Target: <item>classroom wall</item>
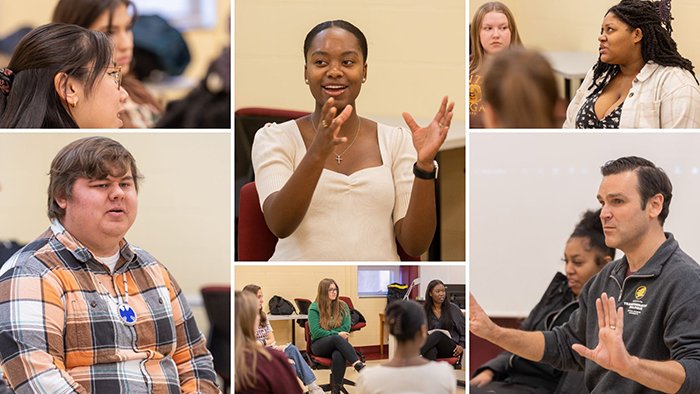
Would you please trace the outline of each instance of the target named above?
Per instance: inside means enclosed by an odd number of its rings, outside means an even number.
[[[591,0],[587,1],[569,0],[554,1],[548,0],[506,0],[502,2],[508,6],[514,14],[519,31],[525,47],[551,51],[582,51],[597,53],[598,47],[598,37],[603,17],[608,9],[619,2],[608,0]],[[700,26],[696,22],[696,16],[700,14],[700,3],[695,0],[675,0],[672,4],[672,14],[674,18],[672,22],[673,36],[678,45],[679,52],[696,65],[700,65],[700,47],[695,42],[700,33]],[[470,1],[469,12],[470,22],[476,10],[487,1]]]
[[[319,22],[334,19],[346,19],[360,28],[368,39],[368,77],[358,101],[358,111],[362,116],[388,118],[403,126],[400,112],[409,111],[417,118],[432,119],[442,96],[447,95],[456,102],[454,123],[464,121],[465,74],[464,69],[464,18],[465,2],[461,0],[447,0],[437,3],[418,0],[352,0],[337,1],[315,0],[273,0],[269,1],[239,0],[235,2],[236,23],[235,28],[235,102],[236,108],[256,106],[312,111],[314,102],[304,82],[303,73],[304,58],[302,53],[303,41],[308,31]]]
[[[210,62],[220,54],[222,48],[230,44],[230,20],[231,0],[217,0],[217,24],[213,30],[195,29],[184,33],[184,37],[188,45],[192,59],[184,74],[196,81],[203,77]],[[31,26],[35,27],[50,22],[55,4],[57,4],[58,0],[34,0],[8,1],[0,1],[0,38],[5,36],[24,26]]]
[[[564,269],[562,260],[565,244],[584,210],[600,208],[596,197],[601,180],[600,168],[605,162],[625,156],[635,155],[649,159],[666,171],[673,185],[673,197],[664,230],[673,233],[683,250],[696,259],[700,258],[700,236],[697,230],[700,214],[697,198],[700,193],[700,160],[697,153],[700,148],[700,134],[694,133],[517,133],[471,133],[470,138],[471,154],[470,169],[470,289],[489,315],[505,317],[525,317],[539,300],[555,273]],[[622,258],[619,250],[616,258]]]
[[[230,226],[230,136],[226,133],[100,133],[121,142],[134,156],[139,169],[145,177],[139,192],[139,212],[135,223],[126,237],[128,241],[147,250],[166,265],[195,306],[200,304],[199,289],[206,284],[230,284],[231,241]],[[0,133],[0,240],[13,239],[26,243],[48,228],[47,203],[48,172],[51,160],[61,148],[70,142],[89,134],[59,133]],[[205,334],[208,323],[203,307],[196,307],[196,319]]]
[[[357,294],[357,266],[353,265],[295,266],[280,266],[268,265],[262,266],[242,265],[238,264],[234,271],[234,289],[241,290],[246,284],[255,284],[262,287],[265,300],[264,311],[269,313],[268,300],[275,295],[279,295],[293,303],[294,298],[306,298],[313,301],[316,297],[318,283],[325,278],[333,278],[337,283],[340,289],[339,295],[347,295],[351,298],[356,309],[360,311],[367,320],[367,325],[362,329],[351,334],[351,341],[354,346],[377,346],[379,342],[379,313],[384,311],[386,304],[386,298],[359,298]],[[440,279],[447,283],[465,283],[465,268],[463,264],[459,266],[421,266],[419,272],[422,286],[426,286],[431,279]],[[271,321],[277,343],[286,343],[291,341],[291,330],[289,321]],[[304,330],[297,325],[295,345],[301,349],[305,349]],[[421,287],[420,293],[421,297],[425,290]]]

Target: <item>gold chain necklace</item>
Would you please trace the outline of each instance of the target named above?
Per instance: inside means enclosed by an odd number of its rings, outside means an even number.
[[[335,157],[335,161],[336,161],[338,165],[340,165],[342,161],[342,155],[344,155],[352,146],[358,137],[361,126],[361,120],[358,115],[358,126],[356,131],[355,136],[349,145],[339,154],[334,150]],[[316,134],[318,133],[317,126],[314,124],[313,119],[310,119],[312,126],[313,127]]]

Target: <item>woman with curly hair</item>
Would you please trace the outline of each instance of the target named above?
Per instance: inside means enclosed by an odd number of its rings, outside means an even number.
[[[608,10],[604,17],[599,37],[599,59],[587,75],[568,108],[564,128],[700,128],[700,89],[691,61],[681,56],[671,35],[670,0],[655,1],[639,0],[623,0]]]

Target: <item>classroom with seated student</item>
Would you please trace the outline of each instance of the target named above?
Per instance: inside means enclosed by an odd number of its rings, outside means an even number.
[[[465,266],[429,265],[386,266],[376,265],[245,265],[235,266],[234,287],[236,292],[235,333],[235,360],[246,360],[243,353],[249,353],[245,338],[248,331],[254,348],[262,347],[293,360],[301,359],[307,371],[298,371],[288,379],[287,392],[293,393],[301,384],[303,392],[317,393],[317,385],[327,392],[372,393],[380,390],[400,389],[406,380],[412,374],[427,382],[431,393],[465,393],[466,322]],[[245,318],[245,308],[239,309],[239,298],[248,298],[255,310],[257,321],[266,320],[254,329],[245,326],[256,323]],[[334,321],[335,310],[349,311],[348,322]],[[249,373],[267,384],[265,367]],[[236,376],[244,376],[246,372],[238,369],[241,363],[236,362]],[[386,372],[399,371],[403,379]],[[340,371],[335,363],[336,358],[340,358]],[[258,355],[258,361],[266,356]],[[273,384],[281,384],[278,378]]]

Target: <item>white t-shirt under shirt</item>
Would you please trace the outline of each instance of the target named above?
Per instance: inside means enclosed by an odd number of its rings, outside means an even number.
[[[118,252],[111,256],[103,257],[95,256],[96,259],[100,262],[106,265],[113,274],[120,255],[119,251],[116,251]]]
[[[394,223],[406,215],[413,181],[412,167],[417,158],[410,131],[401,128],[377,124],[377,133],[382,165],[363,169],[348,176],[325,168],[318,182],[306,215],[296,230],[289,237],[279,240],[271,260],[375,260],[380,261],[399,260],[395,245]],[[261,208],[267,197],[284,186],[305,155],[306,149],[296,122],[292,120],[281,124],[269,123],[257,132],[252,149],[252,158]]]
[[[456,380],[453,367],[449,363],[432,361],[421,366],[399,367],[389,367],[385,366],[367,367],[360,372],[356,391],[360,394],[391,394],[395,393],[410,394],[451,394],[456,392]]]

